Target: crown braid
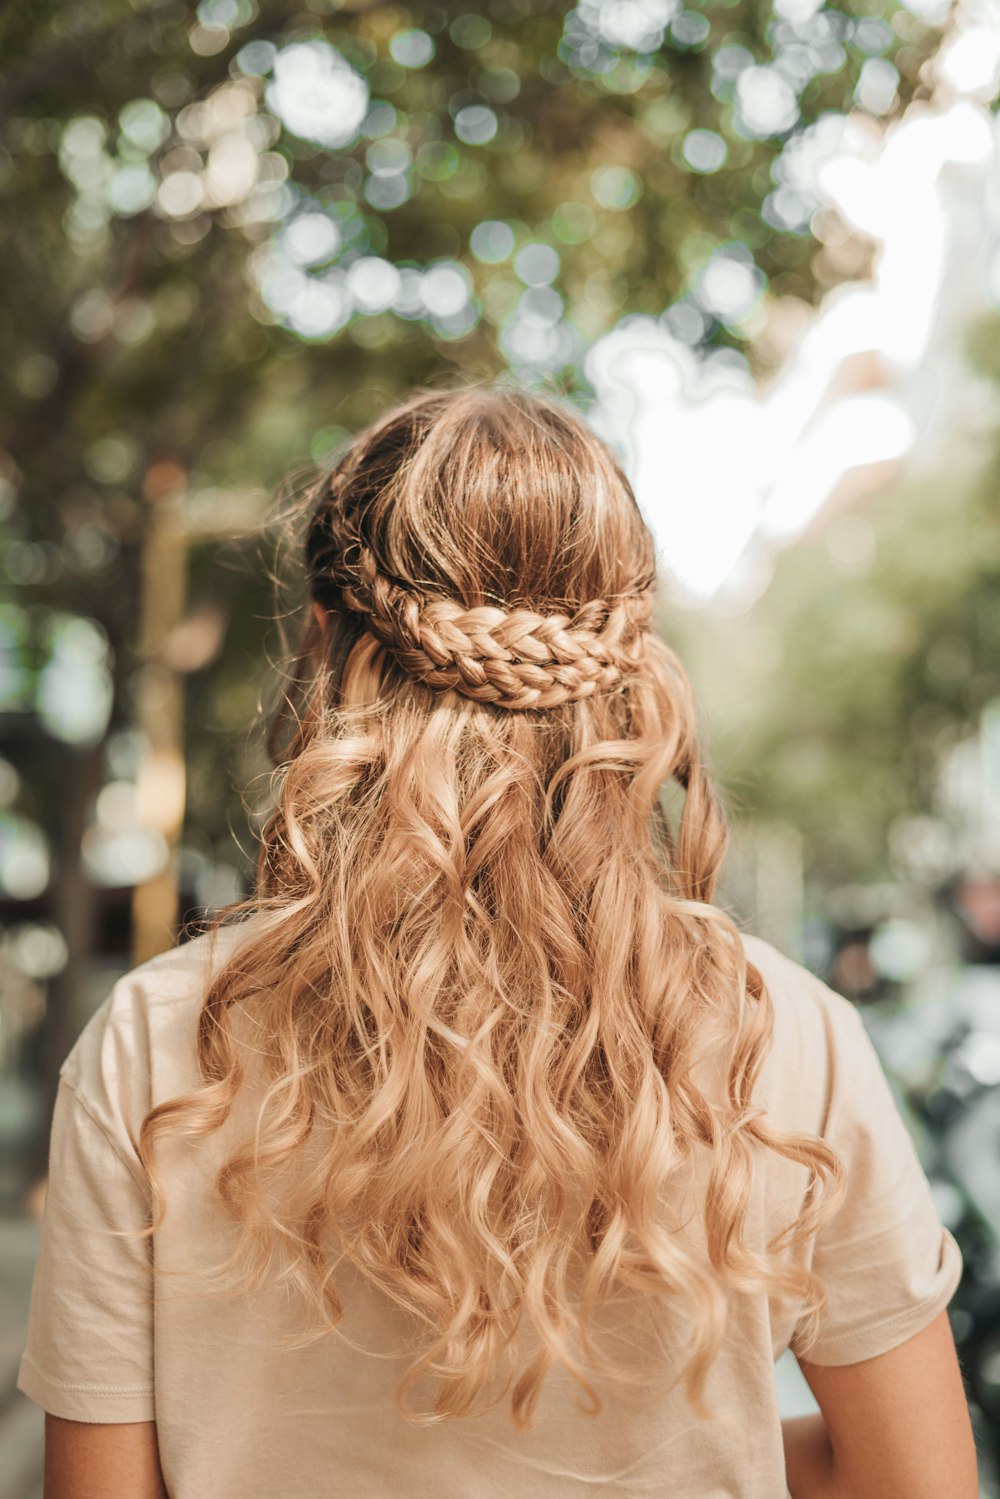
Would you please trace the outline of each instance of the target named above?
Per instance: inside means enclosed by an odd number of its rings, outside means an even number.
[[[371,549],[355,540],[329,570],[344,606],[367,617],[368,628],[386,646],[403,669],[432,688],[455,690],[477,701],[509,709],[542,709],[581,699],[615,686],[625,673],[642,662],[642,636],[652,614],[652,589],[615,599],[590,601],[572,613],[541,614],[526,608],[509,611],[493,606],[470,608],[446,598],[428,596],[396,584],[379,572]]]

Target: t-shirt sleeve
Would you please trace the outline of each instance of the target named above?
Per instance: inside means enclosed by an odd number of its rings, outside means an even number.
[[[846,1193],[839,1211],[814,1240],[812,1267],[826,1285],[829,1302],[821,1315],[815,1340],[805,1345],[801,1320],[791,1338],[794,1353],[818,1365],[848,1365],[889,1351],[924,1329],[951,1300],[962,1274],[962,1256],[956,1240],[940,1220],[926,1176],[879,1059],[855,1006],[821,985],[829,1047],[829,1087],[824,1136],[841,1158],[846,1171]]]
[[[97,1118],[65,1077],[60,1080],[50,1133],[49,1174],[42,1225],[40,1249],[33,1282],[26,1344],[18,1371],[17,1387],[43,1409],[59,1417],[97,1423],[123,1423],[155,1419],[153,1392],[153,1299],[150,1239],[115,1237],[116,1232],[144,1228],[149,1220],[149,1199],[140,1162]]]

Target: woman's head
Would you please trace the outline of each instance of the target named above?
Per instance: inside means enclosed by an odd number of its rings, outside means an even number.
[[[641,660],[655,574],[654,546],[626,479],[610,453],[575,412],[557,402],[508,387],[422,393],[395,409],[356,438],[319,489],[306,539],[306,564],[312,600],[336,617],[340,653],[366,629],[388,648],[388,663],[417,681],[513,711],[551,707],[611,689]]]
[[[570,405],[514,387],[478,386],[418,393],[355,436],[326,476],[306,495],[303,563],[312,609],[304,611],[298,650],[268,735],[272,762],[289,768],[292,786],[309,775],[308,745],[321,757],[331,738],[366,744],[387,788],[394,783],[393,765],[416,759],[446,770],[456,818],[487,769],[505,765],[509,792],[494,809],[494,822],[509,815],[532,840],[551,834],[556,809],[568,808],[552,851],[583,866],[610,836],[661,871],[665,841],[675,893],[685,898],[710,899],[727,840],[724,816],[698,757],[690,686],[677,656],[652,629],[656,548],[624,473],[612,453]],[[660,808],[660,791],[672,781],[684,788],[688,803],[675,845]],[[261,877],[285,845],[279,838],[261,848]]]
[[[710,903],[725,844],[724,818],[697,750],[690,687],[676,656],[650,623],[655,548],[625,478],[607,450],[568,407],[521,391],[482,389],[418,395],[359,435],[308,499],[304,560],[309,583],[299,649],[270,732],[276,805],[262,835],[255,895],[218,915],[254,912],[254,933],[208,988],[198,1039],[204,1090],[150,1111],[139,1144],[156,1185],[150,1146],[164,1128],[205,1134],[227,1120],[251,1065],[265,1069],[256,1138],[230,1156],[218,1179],[220,1194],[242,1223],[248,1279],[259,1284],[282,1252],[323,1336],[342,1315],[329,1242],[424,1327],[428,1343],[397,1395],[430,1370],[442,1377],[431,1420],[470,1413],[503,1397],[517,1366],[517,1328],[526,1318],[540,1343],[512,1391],[515,1421],[528,1425],[547,1368],[559,1361],[596,1400],[586,1371],[601,1364],[587,1336],[591,1312],[621,1286],[644,1289],[671,1314],[690,1313],[689,1390],[700,1392],[734,1292],[766,1289],[820,1302],[815,1277],[744,1240],[755,1154],[769,1149],[803,1164],[816,1186],[836,1176],[836,1161],[818,1140],[772,1135],[751,1098],[770,1035],[771,1003],[728,915]],[[662,1200],[707,1149],[700,1251],[664,1223]],[[830,1207],[815,1189],[788,1239],[807,1234]],[[685,795],[673,827],[661,796],[671,783]],[[253,1047],[244,1047],[233,1016],[253,1021]],[[490,1392],[503,1362],[514,1366],[498,1396]],[[285,1201],[264,1207],[276,1181]]]

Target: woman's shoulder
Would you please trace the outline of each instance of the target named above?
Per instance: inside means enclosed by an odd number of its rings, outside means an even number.
[[[810,1118],[821,1119],[838,1071],[851,1068],[853,1061],[871,1049],[858,1008],[805,966],[757,935],[740,933],[746,957],[761,973],[769,995],[773,1014],[772,1040],[761,1071],[759,1089],[775,1112],[789,1112],[789,1127],[808,1127]]]
[[[826,1031],[850,1035],[863,1028],[857,1007],[833,989],[815,973],[768,941],[754,934],[741,931],[740,935],[746,957],[760,972],[766,984],[773,1003],[776,1024],[805,1029],[820,1027]]]
[[[195,1026],[212,975],[240,942],[246,923],[234,923],[201,933],[130,968],[114,982],[104,1000],[86,1022],[60,1068],[60,1081],[72,1090],[86,1110],[109,1134],[133,1138],[142,1117],[155,1102],[199,1085]]]

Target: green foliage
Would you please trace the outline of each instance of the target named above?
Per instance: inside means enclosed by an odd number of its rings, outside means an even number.
[[[232,0],[134,5],[22,8],[5,19],[2,180],[8,285],[3,317],[6,439],[48,492],[87,478],[82,449],[99,432],[124,431],[135,448],[131,482],[149,453],[179,450],[212,473],[212,443],[238,438],[266,483],[331,422],[352,428],[395,392],[450,366],[476,377],[512,367],[575,385],[582,349],[626,312],[660,313],[685,296],[714,248],[740,245],[767,293],[815,297],[808,200],[795,185],[794,156],[811,123],[848,108],[873,57],[901,69],[896,108],[905,105],[936,36],[900,7],[886,17],[825,7],[794,25],[755,0],[685,11],[664,0],[630,8],[584,0],[576,9],[498,0],[482,15],[459,7],[315,6],[292,15],[284,5]],[[706,317],[703,340],[746,344],[755,320]],[[258,451],[252,441],[263,411],[283,398],[295,410]]]
[[[663,315],[690,342],[752,348],[770,300],[787,294],[814,302],[832,275],[810,230],[815,207],[796,169],[852,106],[890,116],[907,104],[939,36],[902,7],[871,0],[845,8],[721,0],[684,9],[674,0],[627,5],[581,0],[577,8],[504,0],[479,8],[311,1],[298,10],[272,0],[95,0],[92,4],[7,7],[0,22],[0,245],[5,271],[0,311],[0,484],[6,585],[18,606],[55,606],[97,621],[113,649],[116,724],[135,718],[141,549],[155,508],[175,497],[192,530],[191,604],[221,609],[227,646],[217,662],[189,668],[189,822],[222,843],[238,820],[229,785],[237,770],[221,751],[252,709],[245,683],[260,680],[270,594],[260,557],[224,540],[254,520],[279,477],[323,460],[337,441],[411,386],[454,373],[477,380],[509,371],[587,396],[582,357],[592,341],[629,313]],[[720,249],[744,264],[753,296],[729,308],[698,297],[699,275]]]
[[[967,738],[984,706],[1000,694],[1000,513],[996,504],[1000,450],[983,470],[977,454],[958,472],[913,476],[859,513],[847,512],[782,556],[766,594],[747,615],[700,621],[684,642],[702,690],[713,750],[736,812],[754,819],[786,819],[803,833],[807,871],[820,885],[893,876],[891,828],[898,819],[939,812],[941,759],[950,747]]]

